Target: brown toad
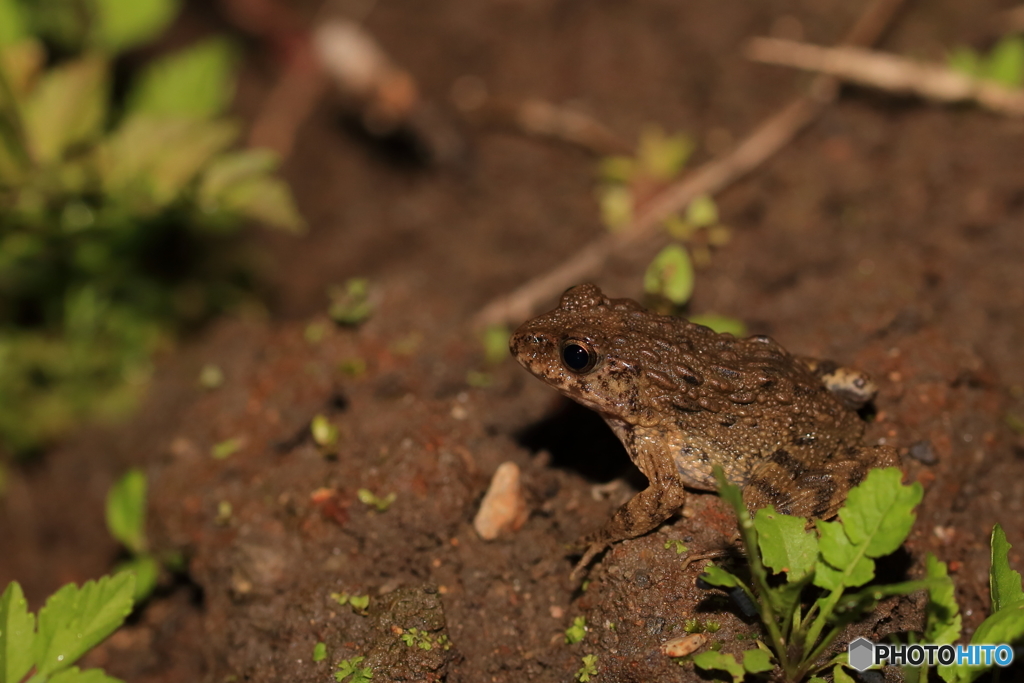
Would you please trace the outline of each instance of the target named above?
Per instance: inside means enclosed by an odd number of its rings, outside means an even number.
[[[740,339],[679,318],[654,314],[630,299],[609,299],[593,284],[584,284],[566,291],[558,308],[525,323],[511,337],[510,351],[526,369],[577,402],[598,412],[621,440],[633,461],[649,480],[649,487],[622,506],[599,532],[586,538],[587,549],[578,569],[610,543],[647,533],[681,508],[685,498],[684,486],[714,491],[713,465],[720,465],[730,481],[742,487],[745,501],[752,510],[770,505],[788,514],[826,518],[836,514],[850,488],[861,482],[869,468],[898,464],[893,448],[862,444],[863,424],[854,409],[872,399],[875,387],[865,376],[830,363],[794,357],[766,335]]]

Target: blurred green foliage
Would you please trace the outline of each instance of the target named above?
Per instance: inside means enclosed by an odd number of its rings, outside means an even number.
[[[240,127],[223,114],[233,92],[234,50],[223,39],[209,39],[151,61],[132,79],[119,84],[115,99],[113,62],[119,53],[160,35],[177,13],[180,0],[0,0],[0,442],[15,453],[38,447],[80,419],[124,415],[148,375],[151,352],[174,331],[227,308],[245,295],[248,275],[232,249],[230,237],[248,218],[295,232],[305,227],[286,184],[272,173],[278,160],[267,150],[234,150]]]
[[[958,47],[948,55],[947,60],[950,67],[972,77],[993,81],[1009,88],[1021,88],[1024,84],[1024,37],[1011,35],[1003,38],[995,44],[987,55],[975,51],[968,47]]]

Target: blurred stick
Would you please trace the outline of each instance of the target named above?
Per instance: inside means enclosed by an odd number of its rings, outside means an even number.
[[[746,53],[749,58],[758,62],[790,67],[827,74],[843,80],[892,92],[913,94],[928,99],[944,102],[957,102],[972,101],[989,110],[1009,116],[1024,116],[1024,91],[1005,87],[993,82],[974,78],[940,65],[919,63],[899,56],[853,47],[827,48],[792,41],[768,38],[756,38],[749,43]]]
[[[808,94],[797,98],[765,121],[725,157],[708,162],[660,193],[639,209],[631,225],[622,231],[603,235],[551,270],[530,280],[509,294],[493,300],[477,313],[473,320],[475,326],[502,324],[523,320],[533,314],[539,305],[598,272],[611,255],[632,244],[651,239],[661,221],[684,208],[700,194],[715,194],[758,167],[793,140],[797,134],[817,118],[838,94],[838,80],[828,76],[817,76],[812,83]],[[879,39],[902,4],[902,0],[872,0],[840,44],[858,46],[871,45]]]

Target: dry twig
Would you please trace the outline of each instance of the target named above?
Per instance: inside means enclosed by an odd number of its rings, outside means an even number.
[[[620,232],[602,236],[550,271],[532,279],[509,294],[492,301],[474,316],[474,325],[483,326],[523,320],[533,314],[539,304],[596,273],[613,253],[650,238],[661,221],[682,209],[698,195],[718,192],[756,168],[785,146],[805,127],[817,118],[825,106],[835,99],[838,82],[831,77],[819,76],[812,84],[809,95],[798,97],[764,122],[728,155],[705,164],[676,184],[665,189],[639,210],[632,224]],[[870,45],[879,38],[901,5],[903,0],[873,0],[841,43],[845,45]]]
[[[974,78],[940,65],[920,63],[900,56],[852,47],[826,48],[793,41],[769,38],[756,38],[749,43],[746,55],[755,61],[823,73],[848,81],[893,92],[914,94],[924,98],[946,102],[973,101],[992,111],[1011,116],[1024,116],[1024,91],[1008,88],[994,82]]]

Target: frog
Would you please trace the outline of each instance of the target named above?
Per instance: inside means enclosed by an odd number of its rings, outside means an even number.
[[[645,535],[677,513],[686,502],[687,490],[716,491],[715,467],[720,467],[728,481],[740,487],[751,512],[772,505],[779,513],[826,520],[837,513],[849,490],[861,482],[872,468],[898,465],[898,454],[892,446],[864,444],[865,423],[858,411],[875,398],[877,387],[867,374],[832,362],[793,355],[766,334],[739,338],[677,317],[655,313],[629,298],[610,299],[595,284],[582,284],[565,291],[557,308],[525,322],[510,337],[510,352],[525,369],[567,397],[597,412],[621,441],[631,459],[648,480],[648,486],[622,505],[600,530],[583,537],[576,547],[582,552],[574,577],[612,543]]]

